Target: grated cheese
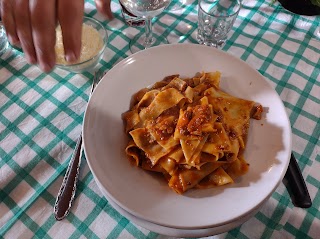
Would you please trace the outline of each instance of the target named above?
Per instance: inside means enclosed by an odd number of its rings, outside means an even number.
[[[57,64],[61,64],[68,65],[83,62],[92,58],[93,57],[102,49],[103,45],[103,40],[98,31],[91,26],[86,24],[83,24],[82,28],[81,49],[80,58],[75,62],[70,63],[65,60],[64,48],[63,44],[61,27],[59,26],[57,27],[56,32],[56,43],[55,47],[56,57],[56,62]]]

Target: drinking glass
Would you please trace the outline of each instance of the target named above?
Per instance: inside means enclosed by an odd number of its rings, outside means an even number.
[[[152,30],[152,19],[159,14],[170,4],[171,0],[120,0],[121,4],[132,14],[138,17],[142,17],[145,21],[145,32],[144,36],[137,36],[130,41],[130,49],[132,53],[158,45],[168,43],[167,39],[160,35],[155,36]]]
[[[0,55],[2,55],[8,48],[9,44],[7,39],[5,30],[3,25],[1,21],[0,24]]]
[[[145,22],[143,18],[142,17],[138,17],[129,12],[120,2],[122,16],[127,25],[132,26],[130,27],[135,27],[144,26]]]
[[[198,32],[197,39],[199,43],[204,45],[213,46],[217,48],[222,47],[225,43],[227,39],[228,34],[232,27],[241,7],[241,3],[240,0],[199,0],[198,19]]]

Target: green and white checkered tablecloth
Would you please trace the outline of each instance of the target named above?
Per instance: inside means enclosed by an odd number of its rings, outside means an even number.
[[[92,80],[93,73],[74,74],[57,68],[49,74],[42,73],[37,66],[28,65],[20,52],[11,49],[0,57],[0,238],[166,238],[166,236],[151,232],[132,223],[115,210],[101,194],[84,159],[82,164],[80,180],[75,202],[71,212],[66,219],[57,222],[53,215],[53,206],[67,166],[80,132]],[[282,183],[262,208],[254,217],[236,229],[211,238],[320,238],[320,102],[320,39],[317,35],[317,28],[320,24],[320,17],[311,17],[295,15],[283,9],[279,3],[268,0],[243,0],[243,6],[230,34],[229,40],[222,50],[241,58],[264,75],[283,100],[291,122],[293,135],[293,149],[307,184],[313,204],[310,209],[301,209],[293,206],[286,188]],[[109,34],[109,46],[99,66],[105,72],[130,54],[128,43],[131,35],[143,34],[143,28],[130,28],[123,22],[118,1],[112,1],[112,8],[115,13],[115,20],[106,21],[96,12],[94,2],[90,0],[85,3],[85,13],[102,21]],[[167,10],[154,21],[154,29],[168,38],[171,43],[196,43],[197,15],[197,1],[188,1],[184,8],[174,11]]]

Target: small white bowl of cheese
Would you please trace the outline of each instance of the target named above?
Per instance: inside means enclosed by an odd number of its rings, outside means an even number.
[[[67,70],[72,72],[79,73],[93,69],[98,63],[102,57],[107,45],[108,41],[108,35],[106,30],[100,22],[92,18],[88,17],[83,17],[82,33],[81,44],[81,49],[80,58],[75,62],[70,63],[65,60],[64,48],[62,38],[61,28],[59,25],[56,30],[56,43],[55,47],[56,57],[56,67]]]

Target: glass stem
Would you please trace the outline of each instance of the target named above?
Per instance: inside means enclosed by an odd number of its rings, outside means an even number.
[[[152,45],[153,41],[152,23],[152,19],[150,17],[146,17],[148,18],[145,18],[145,39],[144,46],[145,48],[149,48]]]

